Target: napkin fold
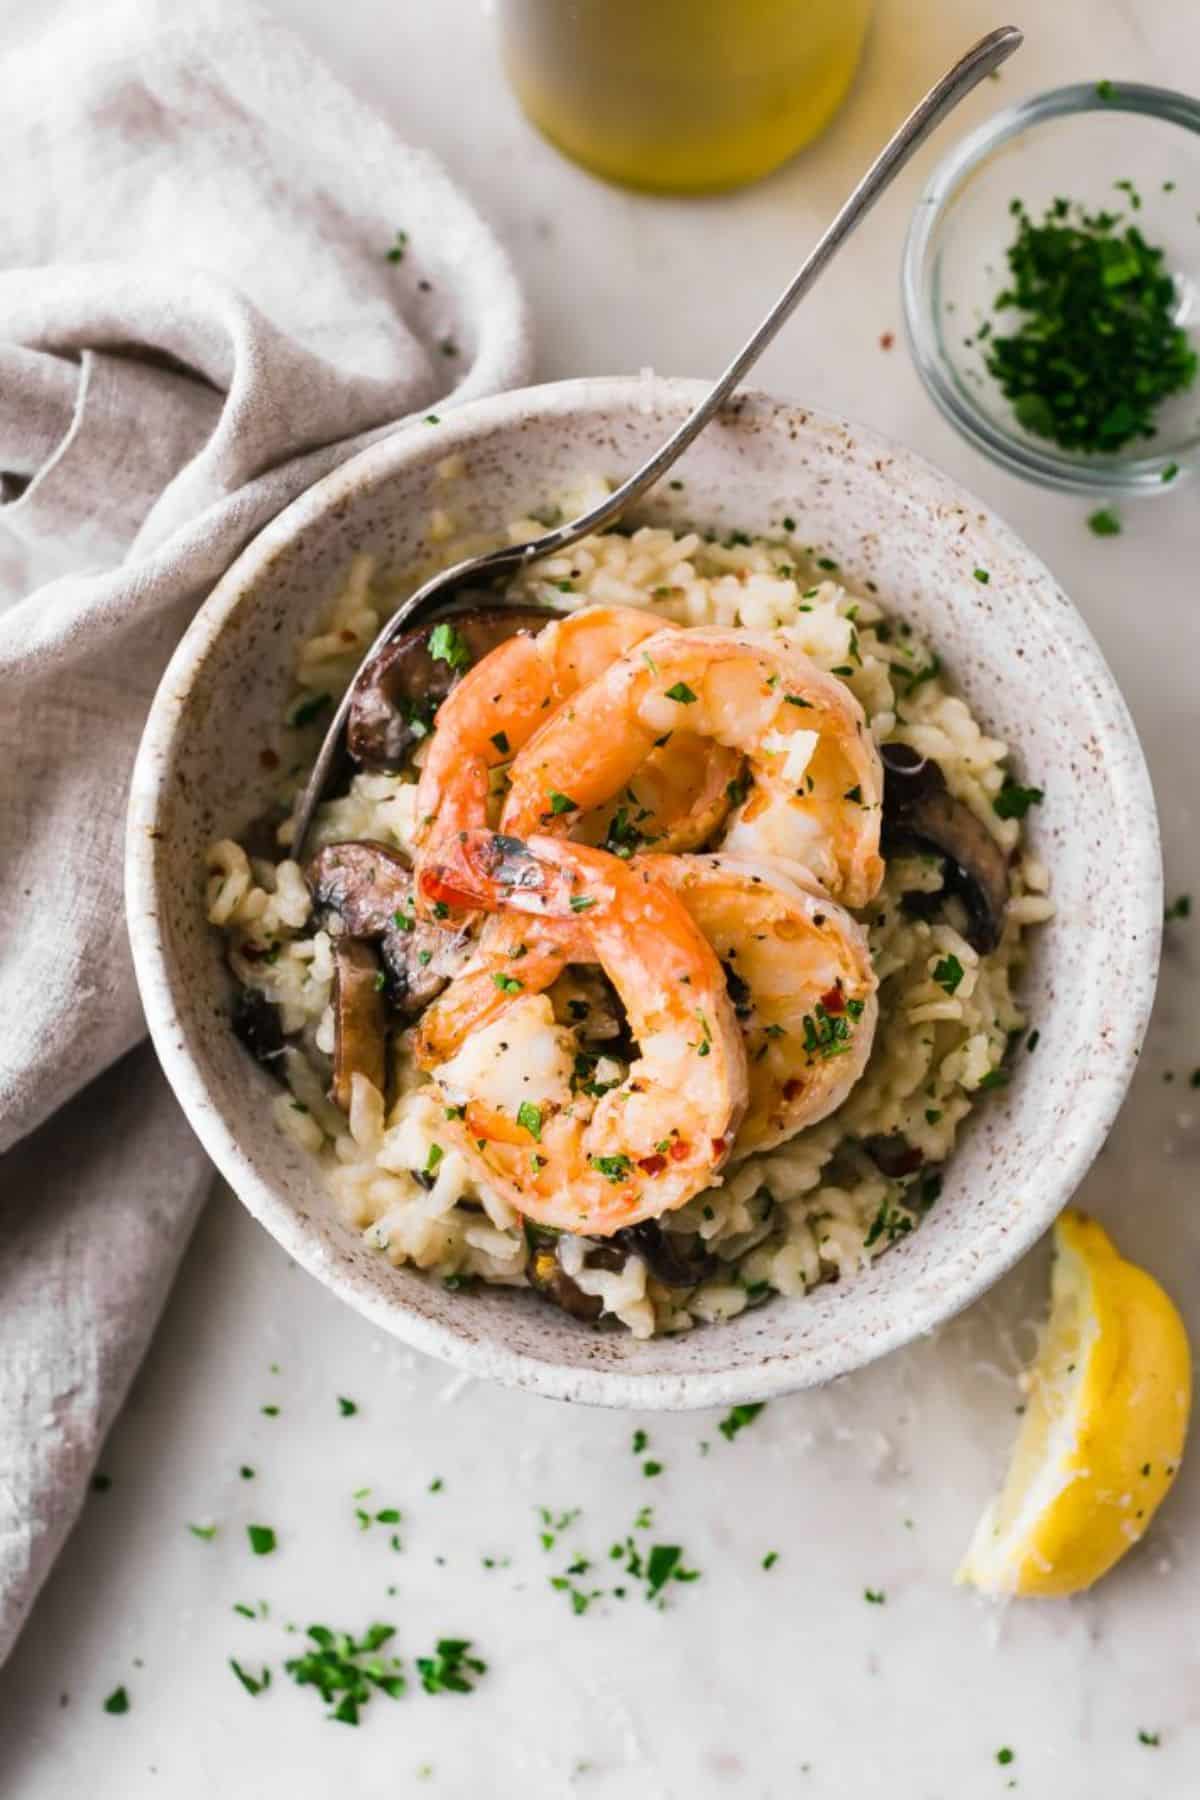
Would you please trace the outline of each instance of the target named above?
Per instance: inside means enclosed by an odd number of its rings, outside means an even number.
[[[173,646],[206,594],[253,533],[316,479],[412,414],[519,383],[529,370],[525,311],[506,256],[433,157],[407,145],[250,0],[124,0],[113,6],[75,0],[3,59],[0,164],[5,200],[0,266],[0,911],[0,1290],[0,1659],[7,1651],[79,1507],[96,1453],[147,1343],[210,1174],[147,1048],[125,935],[121,864],[127,783],[146,710]]]

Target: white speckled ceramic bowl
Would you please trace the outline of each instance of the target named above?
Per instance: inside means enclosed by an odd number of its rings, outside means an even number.
[[[174,656],[155,701],[134,775],[128,846],[128,902],[134,953],[150,1029],[167,1074],[200,1140],[247,1206],[297,1261],[384,1329],[462,1368],[563,1398],[631,1407],[689,1407],[756,1399],[831,1379],[933,1328],[980,1294],[1039,1237],[1074,1191],[1107,1134],[1132,1072],[1151,1002],[1161,930],[1161,869],[1153,798],[1133,723],[1087,628],[1044,568],[1002,523],[935,469],[867,430],[762,397],[745,398],[706,433],[641,516],[663,524],[772,534],[794,516],[799,540],[835,557],[852,582],[876,581],[883,601],[930,637],[974,710],[1014,751],[1018,772],[1047,790],[1030,821],[1033,844],[1051,868],[1058,921],[1036,932],[1025,994],[1042,1040],[1007,1090],[979,1108],[946,1172],[944,1196],[920,1228],[856,1278],[795,1301],[779,1298],[728,1323],[649,1342],[575,1322],[530,1294],[497,1289],[461,1293],[389,1263],[335,1216],[316,1163],[274,1129],[267,1105],[276,1088],[233,1038],[221,945],[204,920],[202,855],[213,838],[237,834],[266,799],[260,753],[277,739],[292,654],[358,549],[397,571],[423,555],[432,508],[448,507],[462,532],[500,533],[509,519],[548,503],[582,476],[623,476],[675,426],[700,393],[696,384],[626,378],[562,383],[475,403],[369,448],[294,504],[245,551],[211,596]],[[465,476],[448,485],[435,470],[452,451],[464,455]]]

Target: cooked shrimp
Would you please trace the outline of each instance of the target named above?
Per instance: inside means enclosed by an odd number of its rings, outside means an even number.
[[[498,645],[466,674],[441,705],[417,792],[418,851],[430,855],[459,830],[486,827],[493,771],[509,761],[558,707],[644,638],[662,632],[661,621],[635,608],[597,607],[564,616],[534,636],[519,634]],[[741,759],[731,751],[707,763],[686,745],[655,751],[645,775],[644,792],[626,804],[638,816],[638,837],[664,850],[690,849],[707,840],[728,809],[727,786],[737,775]],[[602,818],[597,828],[602,832],[610,821]]]
[[[880,759],[857,700],[840,680],[822,670],[784,634],[700,628],[667,631],[639,642],[539,728],[513,763],[500,828],[519,837],[538,830],[564,831],[576,813],[595,808],[626,788],[654,747],[679,730],[746,753],[752,779],[724,840],[727,849],[783,857],[805,865],[835,897],[854,907],[865,905],[878,889],[884,869],[879,851],[882,787]]]
[[[871,1049],[878,1011],[877,984],[865,932],[851,916],[799,870],[769,859],[753,860],[721,854],[679,857],[647,855],[633,862],[671,885],[723,963],[747,1053],[750,1103],[733,1145],[733,1156],[768,1149],[827,1116],[841,1104],[862,1073]]]
[[[544,945],[558,931],[562,959],[600,963],[624,1004],[639,1054],[622,1081],[574,1078],[574,1032],[555,1024],[548,997],[532,998],[552,980],[553,958],[534,951],[516,959],[511,935],[500,958],[483,935],[472,967],[430,1008],[422,1023],[417,1049],[448,1104],[447,1132],[495,1192],[536,1223],[600,1237],[680,1206],[709,1184],[726,1159],[746,1105],[746,1055],[719,961],[684,907],[663,881],[600,850],[544,837],[525,842],[477,831],[454,841],[444,859],[425,873],[433,897],[472,907],[504,908],[506,927],[519,915]],[[529,1025],[545,1036],[531,1086]],[[434,1061],[457,1044],[451,1060]]]

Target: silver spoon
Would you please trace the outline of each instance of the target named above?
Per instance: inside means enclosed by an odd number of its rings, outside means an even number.
[[[458,589],[514,574],[531,561],[563,551],[581,539],[616,522],[632,503],[645,494],[674,464],[725,403],[864,217],[926,138],[976,85],[1006,61],[1024,41],[1020,30],[1010,25],[988,33],[931,87],[859,181],[765,318],[705,397],[660,448],[613,493],[579,517],[526,544],[504,547],[460,562],[437,574],[406,599],[380,630],[333,717],[294,816],[291,856],[300,861],[313,814],[327,783],[362,672],[383,647],[417,619],[451,606]]]

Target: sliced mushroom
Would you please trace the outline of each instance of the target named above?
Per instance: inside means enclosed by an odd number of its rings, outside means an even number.
[[[883,839],[885,855],[910,842],[929,849],[945,858],[945,888],[961,897],[968,915],[967,941],[982,955],[996,948],[1002,934],[1009,895],[1008,857],[978,818],[965,804],[950,794],[940,766],[908,745],[891,742],[880,747],[885,773],[883,812]]]
[[[411,1017],[422,1009],[456,976],[470,952],[469,934],[417,919],[413,905],[413,879],[410,864],[402,852],[370,840],[340,842],[323,847],[310,861],[305,874],[320,919],[335,938],[378,941],[389,978],[389,999],[400,1012]]]
[[[871,1135],[862,1140],[864,1149],[882,1173],[889,1178],[899,1180],[918,1171],[924,1163],[924,1154],[919,1147],[910,1144],[902,1133]]]
[[[403,766],[416,742],[431,731],[435,711],[467,669],[506,639],[521,632],[535,632],[559,615],[547,607],[496,605],[490,595],[491,604],[474,604],[441,616],[395,638],[370,661],[358,681],[347,724],[346,743],[353,761],[370,770],[394,770]],[[452,628],[448,654],[436,655],[435,650],[446,646],[446,627]],[[440,628],[441,637],[431,643]]]
[[[335,1029],[334,1065],[331,1098],[343,1112],[349,1113],[352,1091],[352,1078],[355,1073],[366,1076],[382,1094],[386,1092],[386,1014],[382,990],[383,974],[377,954],[368,944],[344,938],[334,946],[333,1006]]]
[[[532,1286],[545,1298],[572,1316],[590,1322],[598,1320],[602,1312],[602,1302],[599,1296],[587,1295],[563,1269],[552,1243],[537,1241],[531,1243],[526,1264],[526,1274]]]
[[[660,1223],[652,1219],[615,1233],[615,1241],[642,1257],[652,1275],[665,1286],[681,1288],[693,1287],[716,1271],[718,1257],[704,1250],[700,1236],[665,1232]]]
[[[239,988],[234,1003],[232,1022],[235,1034],[255,1059],[281,1080],[285,1080],[283,1060],[286,1048],[279,1007],[256,988]]]

